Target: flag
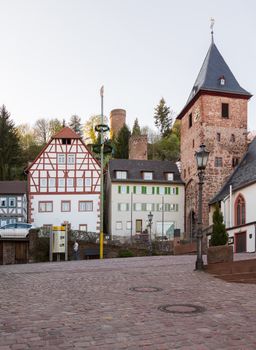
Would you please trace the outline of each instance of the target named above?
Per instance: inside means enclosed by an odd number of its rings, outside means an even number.
[[[100,94],[102,98],[103,97],[104,91],[104,86],[102,86],[100,90]]]

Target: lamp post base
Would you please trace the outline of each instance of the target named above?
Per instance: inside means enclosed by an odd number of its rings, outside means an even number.
[[[204,264],[202,259],[197,259],[196,262],[195,266],[195,270],[203,270],[204,268]]]

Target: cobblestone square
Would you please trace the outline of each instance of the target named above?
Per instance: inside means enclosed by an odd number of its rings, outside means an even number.
[[[195,256],[168,256],[164,257],[152,257],[82,261],[4,266],[0,266],[0,350],[14,350],[37,349],[51,350],[60,349],[90,349],[94,350],[137,349],[153,350],[176,349],[206,350],[231,349],[256,349],[256,298],[256,285],[228,283],[205,273],[193,271]]]

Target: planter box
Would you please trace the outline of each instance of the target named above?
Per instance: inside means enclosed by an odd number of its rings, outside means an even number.
[[[207,251],[207,263],[210,264],[228,262],[233,262],[233,246],[231,245],[224,245],[220,246],[213,246],[208,248]]]

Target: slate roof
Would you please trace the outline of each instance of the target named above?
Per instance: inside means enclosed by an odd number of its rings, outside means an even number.
[[[65,127],[52,137],[54,139],[59,138],[57,139],[63,138],[70,139],[74,139],[81,138],[81,136],[74,132],[71,128],[67,127]]]
[[[185,106],[179,115],[178,119],[182,118],[186,109],[192,100],[197,96],[200,91],[204,91],[222,93],[226,93],[242,95],[248,98],[252,96],[250,93],[241,87],[233,74],[213,41],[212,41],[199,73],[190,94]],[[220,84],[220,80],[221,76],[225,78],[225,84],[223,85]]]
[[[175,183],[184,183],[181,179],[179,171],[177,165],[173,162],[169,161],[147,160],[139,160],[117,159],[112,159],[109,163],[109,172],[111,181],[122,182],[145,182],[152,183],[156,182]],[[127,171],[127,179],[116,179],[116,171]],[[153,180],[144,180],[141,172],[153,172]],[[174,173],[174,180],[169,182],[166,178],[166,173]]]
[[[27,182],[25,181],[0,181],[0,194],[25,194],[27,191]]]
[[[208,204],[212,204],[220,201],[228,195],[230,186],[231,184],[233,190],[237,190],[255,182],[256,182],[256,139],[255,137],[249,146],[248,151],[247,151],[239,164],[219,192]]]

